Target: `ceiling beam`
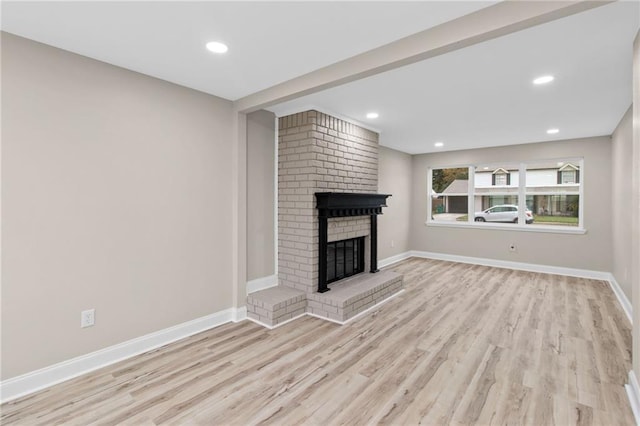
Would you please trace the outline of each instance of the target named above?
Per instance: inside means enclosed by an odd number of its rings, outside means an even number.
[[[414,63],[561,18],[610,3],[612,0],[580,1],[507,0],[379,47],[319,69],[236,100],[233,105],[237,111],[248,113],[296,98],[314,93]]]

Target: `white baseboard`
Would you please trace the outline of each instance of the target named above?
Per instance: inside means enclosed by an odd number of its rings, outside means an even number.
[[[240,321],[246,317],[246,308],[231,308],[149,334],[112,346],[31,372],[0,382],[0,402],[4,403],[76,377],[134,356],[168,344],[231,321]]]
[[[278,278],[277,274],[259,278],[247,282],[246,287],[247,294],[273,287],[278,286]]]
[[[633,323],[633,309],[631,304],[625,293],[623,291],[616,280],[613,274],[609,274],[610,276],[608,280],[611,287],[628,319],[630,323]]]
[[[640,387],[637,380],[633,370],[629,372],[629,383],[625,387],[630,402],[631,408],[635,418],[636,425],[640,425]]]
[[[247,319],[247,310],[246,306],[242,306],[244,307],[236,308],[232,308],[232,316],[231,321],[235,322],[234,323],[242,321],[246,319]]]
[[[378,261],[378,266],[379,268],[383,268],[412,257],[410,251],[406,251],[408,252],[401,253]]]
[[[511,269],[524,271],[545,273],[608,281],[611,275],[610,272],[588,270],[526,263],[473,257],[454,255],[439,253],[419,251],[411,251],[411,256],[425,258],[463,263]]]

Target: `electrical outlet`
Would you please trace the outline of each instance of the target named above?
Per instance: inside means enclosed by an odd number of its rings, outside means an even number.
[[[390,244],[391,248],[394,248],[395,244],[394,240],[391,240]]]
[[[517,248],[515,244],[510,244],[509,249],[510,252],[516,252],[517,250]]]
[[[95,309],[89,309],[91,310],[86,310],[81,312],[81,328],[84,328],[92,326],[95,324]]]

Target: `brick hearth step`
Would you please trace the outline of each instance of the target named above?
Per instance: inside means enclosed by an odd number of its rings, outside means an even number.
[[[363,273],[337,282],[329,286],[331,290],[325,293],[313,293],[307,294],[307,312],[341,322],[345,321],[383,301],[403,289],[403,276],[393,271],[382,271],[374,274]]]
[[[325,293],[307,293],[281,285],[252,293],[247,296],[247,313],[248,317],[271,328],[305,313],[309,313],[323,318],[343,323],[364,311],[382,302],[403,289],[403,276],[393,271],[382,271],[374,274],[364,273],[339,281],[330,286],[331,290]]]
[[[271,327],[305,313],[306,311],[306,296],[304,292],[283,286],[278,286],[251,293],[247,297],[247,316]]]

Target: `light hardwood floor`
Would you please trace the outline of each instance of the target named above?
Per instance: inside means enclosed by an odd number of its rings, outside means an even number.
[[[606,282],[423,259],[410,259],[390,268],[405,274],[406,291],[362,318],[343,326],[307,316],[271,331],[248,321],[228,324],[59,385],[2,406],[2,424],[196,424],[219,425],[269,424],[278,425],[309,424],[427,424],[632,425],[633,418],[623,386],[631,365],[631,328]]]

